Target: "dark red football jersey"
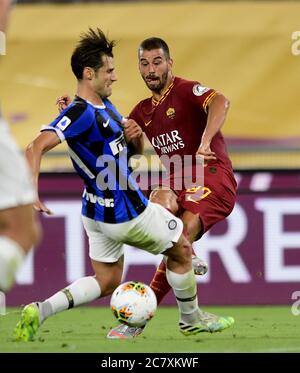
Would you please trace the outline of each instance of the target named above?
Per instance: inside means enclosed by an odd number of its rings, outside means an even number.
[[[159,157],[165,155],[172,156],[176,154],[181,156],[186,155],[195,155],[198,148],[201,142],[202,135],[206,126],[208,104],[217,93],[215,90],[202,86],[198,81],[190,81],[176,77],[159,101],[149,98],[142,101],[132,110],[129,117],[135,120],[141,127],[147,136]],[[211,150],[216,153],[217,161],[218,165],[228,170],[232,171],[232,167],[231,162],[228,156],[224,139],[220,131],[214,137],[211,143]]]

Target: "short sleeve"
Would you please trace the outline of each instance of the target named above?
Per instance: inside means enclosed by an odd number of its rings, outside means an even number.
[[[55,131],[61,142],[70,138],[75,137],[83,133],[89,129],[93,124],[94,119],[94,115],[93,111],[86,102],[75,102],[68,106],[65,110],[61,112],[59,116],[48,125],[42,127],[41,131]]]
[[[212,99],[217,95],[217,91],[211,88],[202,85],[201,83],[197,82],[193,82],[189,81],[188,84],[184,84],[182,88],[182,94],[183,92],[185,98],[190,98],[192,102],[193,102],[197,105],[201,106],[205,113],[207,113],[207,109]]]

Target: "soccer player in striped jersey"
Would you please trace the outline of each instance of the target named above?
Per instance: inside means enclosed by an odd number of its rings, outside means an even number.
[[[138,52],[140,73],[144,81],[151,92],[153,96],[138,103],[129,115],[141,128],[148,138],[169,174],[151,194],[150,200],[159,203],[181,218],[185,228],[184,232],[190,243],[198,239],[215,224],[223,219],[231,213],[236,199],[236,186],[231,163],[227,153],[225,142],[220,130],[225,120],[229,102],[224,96],[213,89],[203,86],[197,81],[191,81],[174,76],[172,72],[173,61],[170,56],[169,47],[163,39],[153,37],[145,40],[141,43]],[[156,294],[159,304],[170,289],[166,276],[166,266],[163,260],[158,268],[150,285]],[[121,325],[112,329],[108,334],[108,338],[133,338],[142,332],[143,328],[131,328]],[[207,321],[214,322],[216,326],[215,331],[222,331],[222,319],[215,315],[202,311],[201,318],[204,323]],[[175,170],[170,169],[170,164],[174,166],[170,159],[175,159]],[[185,159],[189,159],[187,165]]]
[[[62,311],[111,294],[121,281],[123,266],[123,243],[135,246],[154,254],[164,253],[167,257],[166,275],[176,297],[180,313],[179,329],[185,335],[196,334],[203,331],[213,331],[216,326],[212,323],[201,323],[197,297],[197,288],[191,260],[191,246],[187,239],[182,235],[183,225],[181,221],[160,205],[147,200],[131,176],[127,158],[127,148],[137,142],[142,133],[139,127],[133,122],[130,129],[124,137],[121,116],[108,98],[112,93],[112,85],[116,80],[112,51],[115,42],[108,40],[100,29],[94,30],[90,29],[88,33],[83,35],[72,55],[71,62],[73,72],[77,79],[77,94],[75,100],[48,126],[43,129],[41,134],[28,146],[26,154],[37,184],[42,155],[66,139],[75,170],[84,182],[85,186],[82,198],[82,216],[84,227],[89,238],[89,253],[95,275],[81,278],[44,301],[29,304],[23,309],[20,320],[14,330],[15,339],[24,341],[33,340],[41,324],[50,316]],[[44,213],[50,213],[49,209],[39,200],[35,207]],[[223,328],[229,327],[233,321],[232,318],[222,318]]]

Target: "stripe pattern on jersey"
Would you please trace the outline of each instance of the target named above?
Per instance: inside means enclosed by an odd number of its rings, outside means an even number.
[[[42,130],[54,130],[61,139],[65,139],[68,143],[70,156],[74,167],[79,176],[83,179],[85,187],[82,197],[82,214],[87,217],[96,220],[109,223],[119,223],[132,220],[144,211],[148,202],[131,175],[131,170],[128,166],[128,151],[123,132],[122,117],[108,99],[103,100],[104,106],[98,107],[76,96],[74,101],[48,126]],[[107,177],[111,183],[107,182]],[[109,162],[105,162],[108,158]]]

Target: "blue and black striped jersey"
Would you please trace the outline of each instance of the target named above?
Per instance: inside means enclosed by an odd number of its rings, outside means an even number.
[[[79,176],[83,179],[85,186],[82,198],[82,214],[92,219],[109,223],[119,223],[128,221],[138,216],[146,207],[148,202],[131,175],[131,171],[128,165],[128,150],[123,133],[122,118],[111,102],[107,99],[103,99],[104,106],[96,106],[76,96],[74,100],[49,126],[43,128],[42,131],[55,131],[61,141],[67,140],[69,148],[69,153],[74,167]]]

